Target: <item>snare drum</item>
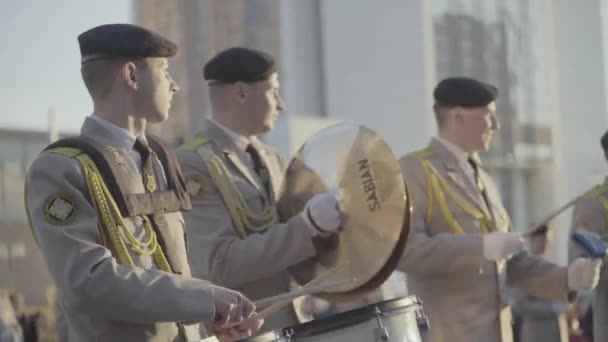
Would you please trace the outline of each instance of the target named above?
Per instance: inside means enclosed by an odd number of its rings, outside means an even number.
[[[421,342],[421,331],[428,330],[428,321],[423,312],[420,300],[415,296],[407,296],[373,304],[324,318],[265,333],[261,335],[241,340],[248,342],[273,342],[304,341],[343,342],[347,341],[376,342],[387,342],[391,341],[408,342]]]

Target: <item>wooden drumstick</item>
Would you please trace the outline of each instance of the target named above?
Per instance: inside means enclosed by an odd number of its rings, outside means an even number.
[[[556,217],[558,216],[575,204],[584,197],[588,195],[589,193],[595,189],[594,187],[571,200],[536,224],[522,234],[526,237],[531,235]]]
[[[290,302],[299,297],[302,296],[324,292],[333,288],[349,284],[356,282],[356,279],[349,280],[345,280],[332,282],[321,284],[314,286],[303,287],[292,290],[292,291],[275,296],[262,299],[255,302],[256,307],[267,307],[285,302]]]
[[[345,262],[330,268],[311,280],[300,288],[280,295],[259,300],[254,303],[257,307],[263,307],[269,304],[265,309],[257,313],[256,317],[263,319],[269,316],[290,303],[296,298],[303,295],[322,292],[330,288],[356,281],[356,279],[353,279],[346,281],[335,282],[316,286],[318,283],[332,275],[336,274],[346,266],[349,262]],[[212,331],[211,326],[207,323],[204,324],[207,331]],[[238,326],[240,324],[235,322],[234,326]]]
[[[338,265],[325,271],[315,278],[306,283],[301,289],[311,288],[316,285],[323,280],[327,278],[331,275],[337,274],[339,270],[343,268],[346,264],[341,264],[343,265]],[[291,301],[300,296],[296,296],[296,297],[283,300],[272,304],[259,312],[258,315],[259,317],[263,318],[267,317],[282,308],[291,303]],[[355,280],[349,280],[350,282]],[[322,290],[316,292],[322,292]]]

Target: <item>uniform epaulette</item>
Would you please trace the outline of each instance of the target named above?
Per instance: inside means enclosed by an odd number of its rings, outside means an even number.
[[[411,157],[418,159],[428,159],[433,157],[436,156],[436,151],[429,147],[422,149],[411,153],[406,156]]]
[[[53,148],[46,151],[47,152],[58,154],[68,157],[72,158],[77,156],[84,152],[80,149],[71,147],[55,147],[57,148]]]
[[[597,185],[591,190],[587,193],[587,196],[592,197],[597,197],[607,192],[608,192],[608,186],[604,185]]]
[[[209,138],[205,133],[201,132],[196,135],[191,139],[180,146],[179,148],[183,150],[191,151],[195,151],[199,148],[211,140]]]

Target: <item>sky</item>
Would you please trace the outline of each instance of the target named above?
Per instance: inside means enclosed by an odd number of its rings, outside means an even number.
[[[131,22],[131,0],[106,0],[100,1],[84,0],[2,0],[0,4],[0,41],[3,45],[0,49],[0,63],[5,78],[0,84],[0,103],[2,110],[0,117],[0,128],[9,128],[47,130],[49,108],[54,108],[57,129],[77,133],[84,117],[91,113],[92,104],[80,77],[80,57],[77,36],[88,29],[101,24],[123,22]]]

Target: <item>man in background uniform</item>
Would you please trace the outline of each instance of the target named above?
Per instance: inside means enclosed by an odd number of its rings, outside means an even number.
[[[608,241],[608,177],[606,177],[603,183],[590,191],[582,199],[578,201],[574,208],[571,227],[573,232],[577,230],[582,229],[596,233],[603,241]],[[592,293],[583,294],[579,297],[580,305],[588,307],[591,301],[593,324],[593,335],[594,341],[608,341],[608,276],[605,265],[602,270],[598,286]],[[574,258],[585,255],[581,248],[570,242],[570,258]],[[608,131],[600,138],[600,143],[604,153],[605,158],[608,159]]]
[[[523,252],[524,242],[521,234],[511,231],[511,224],[495,184],[483,170],[477,153],[488,150],[492,136],[499,127],[495,111],[496,87],[469,78],[449,78],[440,82],[434,90],[434,110],[440,132],[425,149],[400,158],[403,175],[411,195],[413,211],[412,228],[405,251],[398,269],[407,273],[409,291],[421,298],[430,323],[429,342],[512,342],[511,313],[505,297],[506,285],[523,288],[530,294],[552,300],[565,302],[570,291],[592,288],[595,284],[599,261],[578,258],[568,267],[559,267]]]
[[[327,192],[318,194],[310,199],[301,213],[284,222],[277,215],[276,200],[286,165],[277,152],[260,141],[259,136],[271,130],[284,104],[279,92],[279,79],[274,59],[266,53],[248,48],[234,47],[221,52],[204,65],[204,78],[208,81],[212,114],[204,130],[182,146],[178,155],[193,206],[192,210],[185,214],[188,243],[188,254],[193,274],[241,291],[251,299],[261,299],[289,291],[290,279],[287,268],[314,256],[313,237],[330,235],[338,229],[341,222],[338,195]],[[267,318],[264,330],[283,328],[298,322],[293,307],[287,307]]]
[[[143,28],[126,24],[111,24],[93,28],[79,35],[78,40],[82,57],[81,74],[94,103],[94,113],[86,118],[79,137],[59,141],[46,148],[34,162],[28,172],[25,189],[27,214],[34,234],[57,288],[59,304],[68,329],[69,341],[199,341],[198,323],[204,321],[226,333],[236,333],[225,327],[253,314],[254,305],[239,293],[191,277],[186,255],[182,217],[180,211],[189,209],[190,205],[175,156],[160,139],[145,136],[146,123],[160,123],[167,118],[172,96],[179,90],[169,73],[167,59],[176,53],[176,45],[164,37]],[[242,336],[258,328],[261,322],[255,318],[242,323]]]

